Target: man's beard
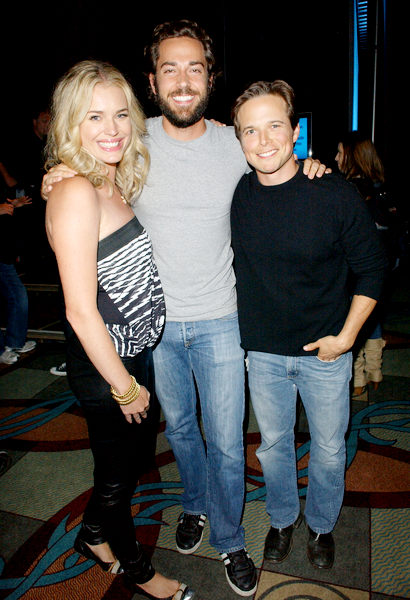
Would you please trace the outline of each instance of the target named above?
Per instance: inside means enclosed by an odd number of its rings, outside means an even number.
[[[203,117],[209,102],[210,90],[208,87],[206,95],[202,97],[191,113],[189,110],[182,110],[180,113],[172,109],[168,102],[157,93],[155,96],[155,101],[161,111],[161,112],[172,125],[178,128],[187,128],[197,123]],[[174,96],[183,95],[199,95],[195,93],[188,89],[189,90],[178,90],[173,94]]]

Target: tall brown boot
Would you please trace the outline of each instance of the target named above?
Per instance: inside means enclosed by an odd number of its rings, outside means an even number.
[[[358,353],[353,366],[353,392],[352,397],[354,398],[362,395],[366,391],[367,380],[365,372],[365,366],[364,345]]]
[[[383,379],[382,372],[382,357],[383,349],[387,342],[382,338],[378,338],[376,339],[368,339],[365,344],[364,348],[365,358],[365,368],[367,379],[373,386],[375,390],[377,389],[379,384]]]

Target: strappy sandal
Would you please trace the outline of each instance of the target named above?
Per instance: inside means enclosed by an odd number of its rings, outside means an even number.
[[[165,598],[161,598],[143,590],[140,586],[150,581],[155,576],[155,570],[149,558],[142,549],[141,545],[137,541],[137,548],[138,554],[137,558],[131,561],[123,562],[122,566],[124,571],[124,579],[127,587],[151,600],[198,600],[198,598],[193,590],[183,583],[179,583],[178,590],[171,596]]]
[[[104,571],[113,574],[119,574],[123,572],[120,565],[118,559],[113,562],[105,562],[101,560],[81,538],[78,535],[74,543],[74,547],[75,551],[84,557],[92,560],[98,564]]]
[[[137,588],[137,592],[150,600],[194,600],[196,596],[194,591],[187,587],[187,585],[181,582],[178,589],[175,594],[166,598],[159,598],[145,591],[137,584],[134,586]]]

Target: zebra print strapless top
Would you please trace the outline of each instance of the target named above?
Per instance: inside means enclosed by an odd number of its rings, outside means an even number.
[[[97,259],[98,287],[98,309],[103,318],[118,353],[122,357],[133,356],[141,351],[147,346],[152,346],[159,337],[165,321],[165,305],[163,293],[156,266],[153,260],[151,241],[147,233],[135,216],[131,221],[99,242]]]

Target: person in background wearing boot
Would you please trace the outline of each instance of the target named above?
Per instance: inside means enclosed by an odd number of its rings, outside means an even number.
[[[335,159],[340,171],[348,181],[355,185],[366,204],[375,223],[389,260],[390,269],[394,266],[396,253],[395,248],[394,224],[396,210],[388,201],[388,194],[385,187],[385,180],[383,164],[371,140],[363,137],[359,132],[355,131],[345,135],[338,144],[338,149]],[[369,382],[376,391],[382,379],[382,357],[383,349],[386,343],[382,336],[382,321],[381,316],[383,303],[379,303],[374,312],[364,326],[358,337],[359,349],[354,361],[353,372],[353,398],[361,396],[365,392]]]

